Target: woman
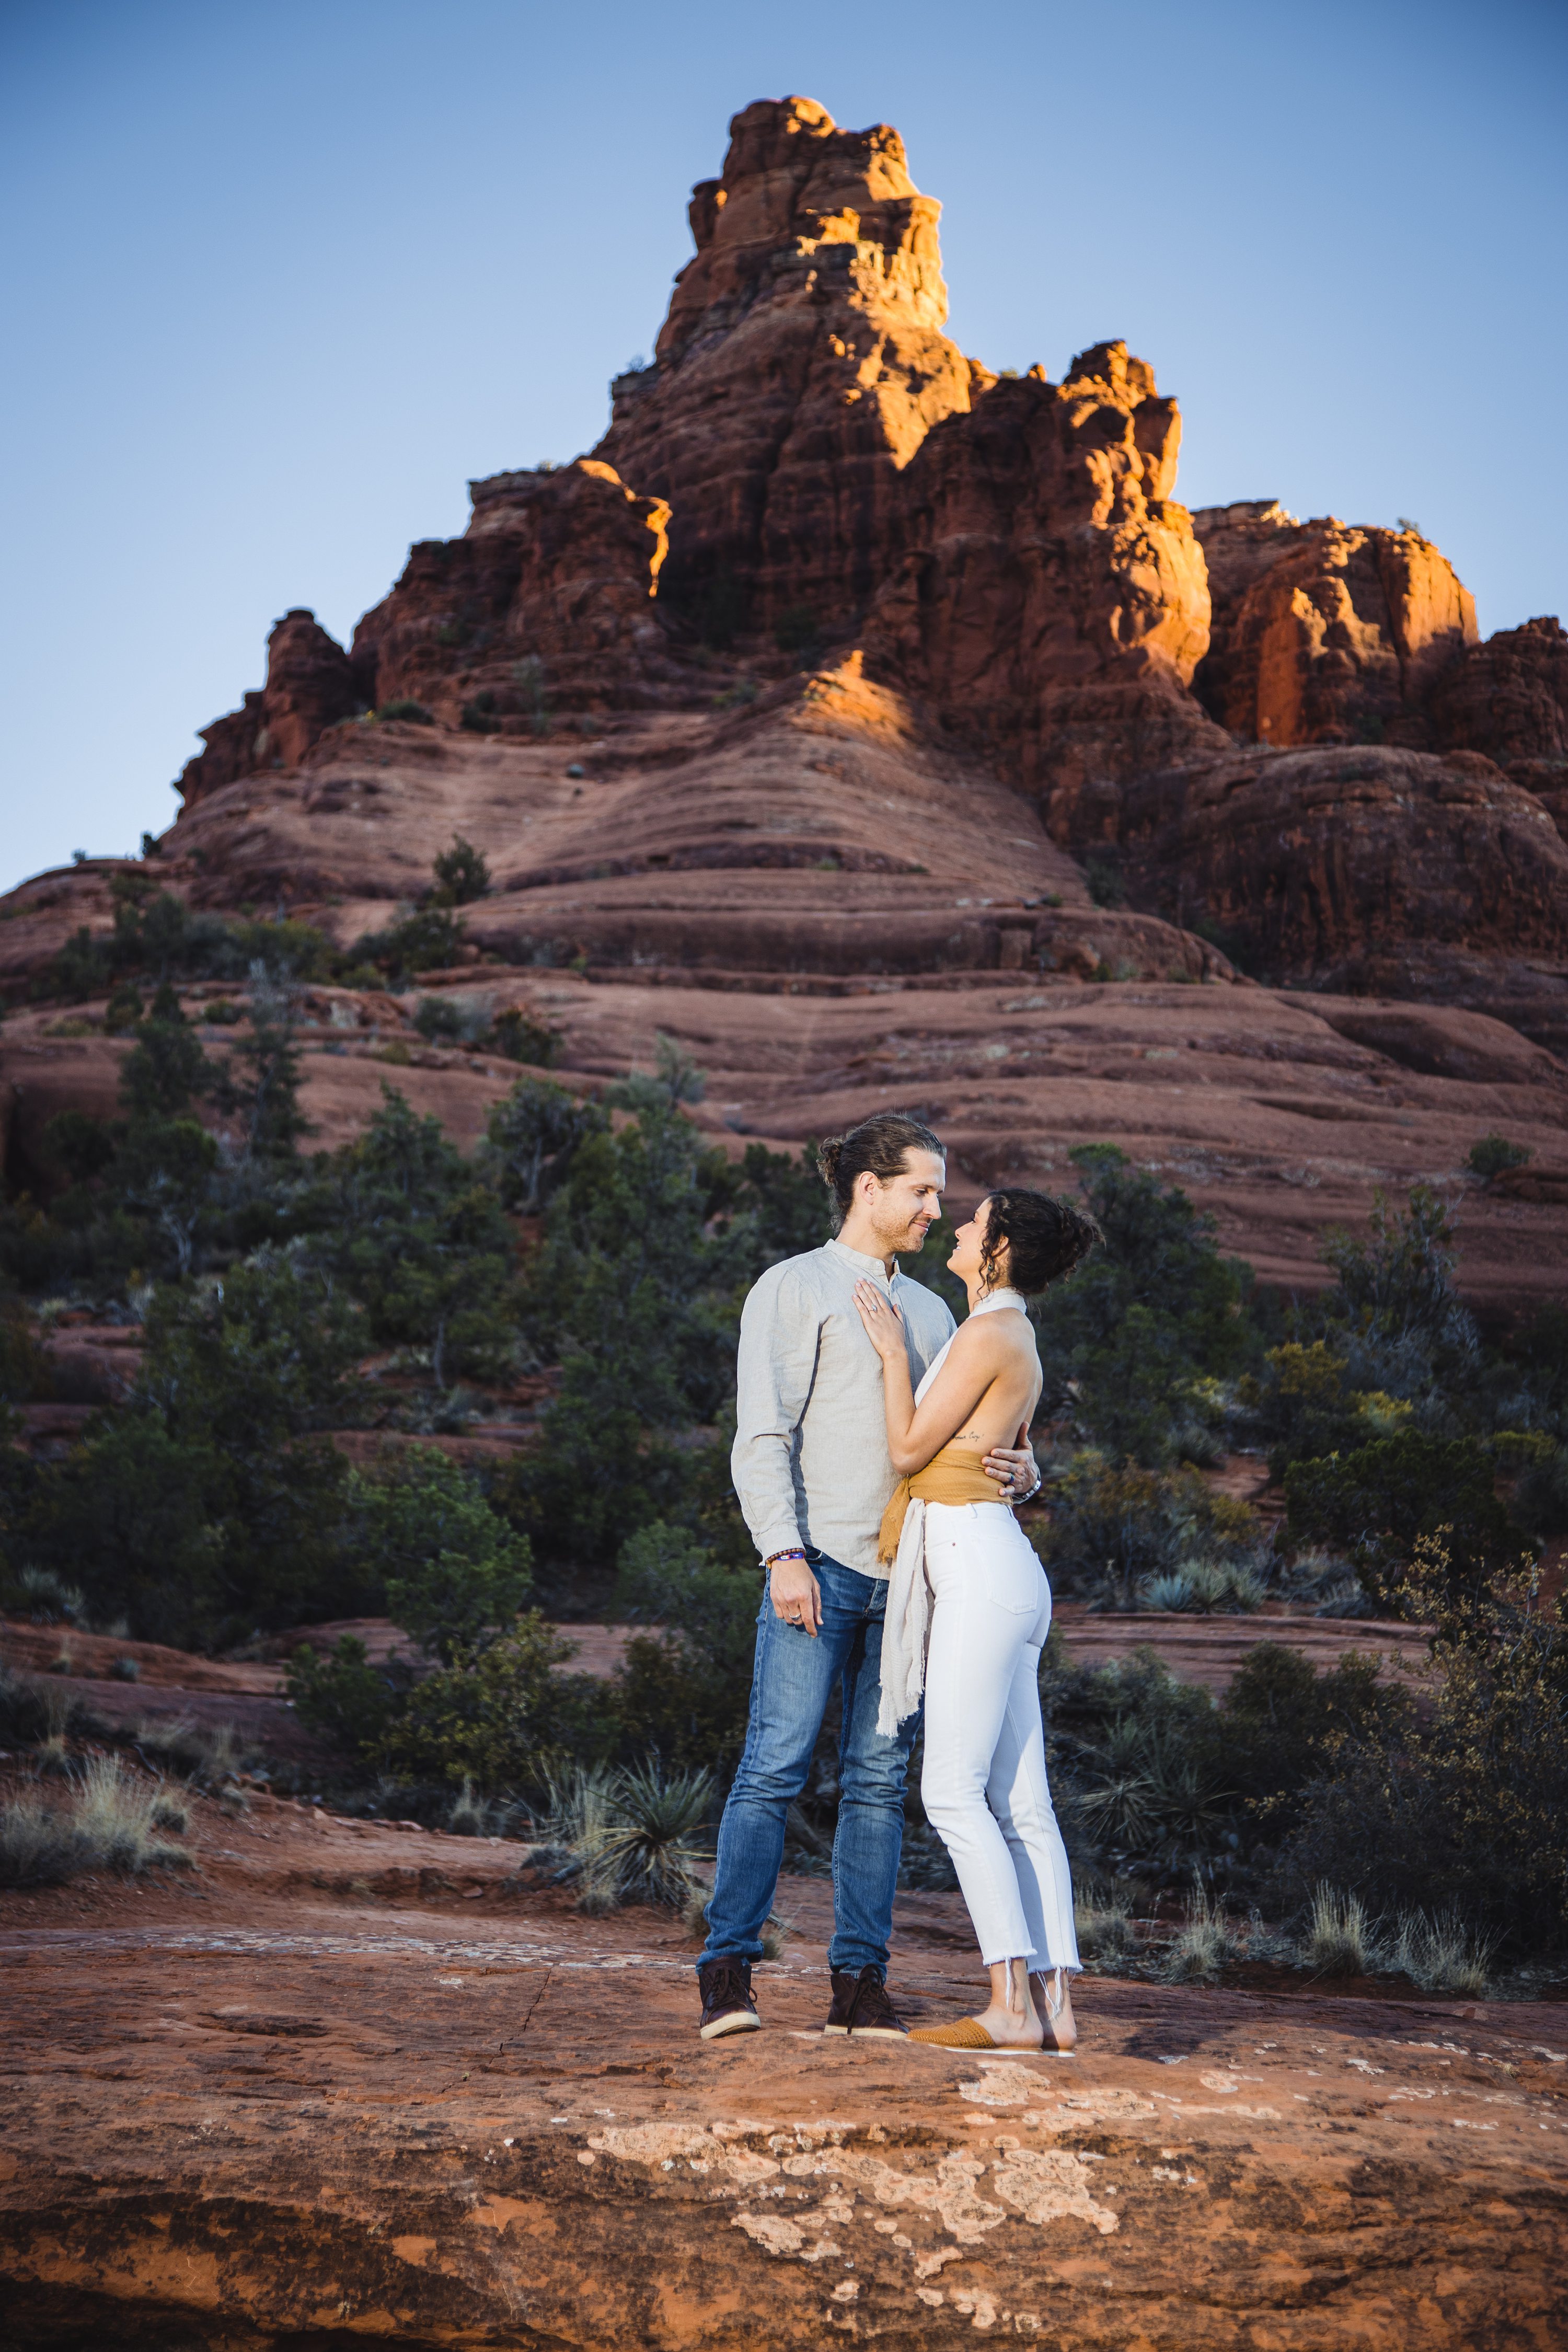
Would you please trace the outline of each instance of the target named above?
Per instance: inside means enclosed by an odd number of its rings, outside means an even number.
[[[868,1282],[857,1285],[856,1307],[882,1362],[888,1446],[903,1480],[884,1518],[880,1556],[896,1561],[889,1601],[883,1676],[889,1714],[910,1713],[926,1685],[922,1803],[951,1853],[992,1980],[991,2001],[984,2012],[951,2027],[917,2029],[911,2038],[951,2047],[1074,2047],[1069,1974],[1079,1968],[1069,1868],[1049,1796],[1037,1685],[1038,1661],[1050,1621],[1050,1591],[1036,1554],[980,1463],[995,1444],[1025,1443],[1043,1382],[1025,1297],[1070,1271],[1100,1237],[1092,1221],[1046,1195],[1017,1187],[993,1192],[958,1233],[948,1267],[965,1283],[971,1312],[912,1391],[902,1325],[893,1303]]]

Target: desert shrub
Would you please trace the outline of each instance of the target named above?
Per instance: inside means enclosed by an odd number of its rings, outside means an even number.
[[[1229,1780],[1242,1806],[1240,1832],[1245,1845],[1286,1835],[1300,1818],[1300,1793],[1346,1743],[1377,1738],[1398,1738],[1411,1717],[1406,1692],[1382,1676],[1373,1659],[1352,1654],[1329,1671],[1316,1672],[1298,1651],[1269,1642],[1251,1650],[1220,1702],[1216,1728]]]
[[[1320,1307],[1347,1363],[1347,1384],[1351,1389],[1384,1391],[1390,1397],[1416,1401],[1427,1421],[1450,1423],[1475,1380],[1479,1345],[1477,1327],[1454,1287],[1457,1237],[1449,1208],[1430,1186],[1417,1184],[1409,1190],[1404,1208],[1392,1207],[1382,1191],[1375,1191],[1366,1234],[1331,1228],[1324,1236],[1321,1254],[1338,1279]]]
[[[1532,1155],[1530,1149],[1509,1140],[1499,1134],[1489,1133],[1471,1145],[1466,1163],[1473,1173],[1489,1181],[1502,1172],[1527,1164]]]
[[[668,1773],[658,1760],[629,1769],[575,1766],[550,1784],[540,1824],[542,1836],[558,1860],[558,1875],[575,1882],[577,1907],[598,1916],[631,1903],[647,1902],[682,1911],[709,1890],[700,1874],[710,1854],[710,1841],[705,1833],[716,1794],[710,1776],[692,1770]]]
[[[1502,1370],[1510,1391],[1501,1417],[1514,1427],[1542,1427],[1568,1437],[1568,1308],[1551,1302],[1537,1309],[1511,1339]]]
[[[1138,1589],[1137,1606],[1144,1612],[1188,1613],[1244,1613],[1260,1607],[1268,1597],[1268,1587],[1247,1562],[1193,1560],[1184,1562],[1175,1570],[1146,1580]]]
[[[96,1615],[125,1618],[133,1635],[194,1648],[240,1638],[258,1625],[296,1622],[304,1607],[360,1599],[340,1542],[346,1465],[315,1433],[353,1417],[354,1389],[347,1375],[362,1342],[347,1301],[287,1265],[237,1269],[221,1286],[197,1294],[161,1290],[147,1312],[147,1355],[127,1406],[91,1423],[80,1443],[37,1483],[19,1512],[16,1541],[40,1565],[78,1574]]]
[[[131,1118],[172,1118],[188,1109],[194,1097],[210,1095],[218,1077],[184,1016],[174,991],[165,982],[159,990],[148,1015],[136,1024],[137,1047],[121,1067],[120,1098]]]
[[[406,1693],[410,1678],[407,1665],[397,1664],[372,1664],[363,1639],[343,1634],[325,1657],[306,1643],[294,1650],[284,1670],[289,1698],[301,1723],[332,1739],[348,1756],[379,1755],[387,1727]]]
[[[144,1010],[143,999],[140,991],[133,982],[127,981],[120,983],[111,991],[106,1009],[104,1024],[107,1034],[119,1034],[136,1026],[141,1020]]]
[[[1211,1492],[1198,1474],[1190,1470],[1169,1472],[1115,1465],[1103,1453],[1087,1448],[1056,1471],[1047,1488],[1052,1507],[1047,1527],[1037,1540],[1054,1587],[1090,1595],[1091,1605],[1130,1611],[1148,1605],[1151,1590],[1163,1577],[1184,1576],[1190,1599],[1182,1605],[1197,1605],[1195,1570],[1221,1571],[1208,1606],[1254,1563],[1259,1549],[1257,1524],[1247,1506]]]
[[[518,1499],[540,1544],[584,1560],[612,1559],[627,1528],[678,1514],[690,1465],[671,1437],[721,1410],[732,1391],[734,1349],[742,1292],[754,1246],[751,1229],[710,1223],[733,1196],[729,1166],[678,1113],[649,1108],[618,1135],[598,1132],[582,1139],[546,1213],[545,1239],[525,1274],[524,1313],[535,1346],[563,1363],[561,1391],[544,1416],[544,1445],[521,1469]]]
[[[1513,1513],[1521,1524],[1540,1535],[1552,1536],[1568,1531],[1568,1446],[1555,1444],[1538,1453],[1522,1467],[1514,1488]]]
[[[63,1804],[51,1805],[26,1796],[0,1804],[0,1885],[16,1886],[58,1884],[88,1871],[105,1868],[133,1874],[153,1867],[188,1867],[188,1854],[157,1836],[155,1817],[162,1801],[157,1784],[142,1781],[117,1755],[89,1760]]]
[[[0,1888],[60,1884],[94,1866],[99,1857],[68,1812],[29,1794],[0,1802]]]
[[[483,854],[458,834],[448,849],[437,855],[432,868],[436,887],[433,897],[436,905],[460,906],[481,899],[490,887],[490,870]]]
[[[216,1097],[219,1107],[237,1119],[243,1151],[273,1161],[289,1161],[310,1127],[299,1103],[300,1068],[296,1036],[300,986],[290,976],[273,974],[259,958],[249,967],[248,1029],[230,1055]]]
[[[1089,1888],[1075,1895],[1075,1927],[1081,1957],[1097,1964],[1101,1970],[1114,1973],[1117,1966],[1137,1956],[1140,1947],[1136,1927],[1124,1898],[1115,1894],[1106,1900]]]
[[[404,911],[393,923],[361,938],[353,948],[354,960],[371,962],[395,979],[403,975],[447,967],[457,962],[463,940],[463,926],[447,908],[430,906],[423,909]]]
[[[1302,1963],[1318,1974],[1328,1976],[1366,1976],[1377,1966],[1380,1954],[1371,1922],[1361,1898],[1321,1883],[1313,1891],[1310,1914],[1300,1943]]]
[[[0,1746],[9,1750],[28,1748],[48,1736],[53,1727],[49,1697],[30,1676],[16,1674],[0,1663]]]
[[[605,1099],[610,1106],[637,1113],[666,1111],[685,1103],[701,1102],[706,1089],[706,1077],[688,1050],[662,1031],[655,1036],[655,1066],[652,1074],[635,1073],[626,1079],[615,1082],[605,1090]]]
[[[495,1016],[489,1036],[489,1049],[508,1059],[537,1067],[550,1067],[559,1061],[563,1033],[532,1017],[523,1007],[506,1007]]]
[[[87,1601],[79,1587],[56,1570],[31,1565],[5,1572],[0,1593],[5,1612],[41,1624],[65,1623],[86,1624],[88,1621]]]
[[[626,1622],[658,1626],[659,1634],[633,1640],[615,1690],[622,1754],[656,1752],[673,1767],[731,1768],[743,1742],[761,1588],[755,1560],[730,1567],[679,1528],[658,1521],[637,1531],[620,1549],[616,1610]]]
[[[566,1176],[577,1148],[589,1136],[606,1132],[609,1122],[600,1107],[549,1082],[524,1079],[491,1109],[480,1157],[506,1207],[526,1214],[537,1213]]]
[[[1418,1909],[1400,1913],[1386,1953],[1386,1964],[1395,1972],[1406,1975],[1418,1989],[1427,1992],[1473,1998],[1484,1996],[1498,1938],[1476,1928],[1452,1908],[1433,1916]]]
[[[615,1736],[604,1686],[588,1677],[558,1673],[572,1651],[536,1610],[519,1616],[511,1629],[476,1654],[461,1654],[413,1686],[381,1736],[380,1754],[386,1769],[418,1781],[469,1782],[484,1794],[527,1790],[574,1756],[604,1748]]]
[[[0,1283],[0,1415],[6,1405],[48,1397],[52,1384],[47,1359],[37,1341],[22,1303]]]
[[[1198,1884],[1186,1899],[1182,1926],[1165,1953],[1161,1973],[1173,1983],[1214,1983],[1227,1962],[1238,1956],[1240,1946],[1227,1921],[1223,1903]]]
[[[135,1728],[134,1748],[160,1772],[176,1772],[194,1786],[214,1794],[232,1790],[240,1774],[255,1769],[262,1760],[259,1746],[229,1719],[213,1725],[181,1717],[143,1718]]]
[[[1195,1210],[1185,1194],[1137,1170],[1115,1146],[1099,1145],[1073,1150],[1089,1208],[1104,1234],[1103,1245],[1067,1282],[1053,1287],[1034,1309],[1046,1379],[1042,1411],[1070,1409],[1100,1445],[1152,1466],[1176,1452],[1191,1416],[1186,1396],[1198,1377],[1232,1371],[1245,1354],[1247,1334],[1240,1310],[1246,1293],[1242,1271],[1217,1255],[1214,1219]]]
[[[425,705],[411,697],[395,698],[380,707],[374,714],[378,720],[433,726],[437,723],[434,713]]]
[[[751,1216],[754,1229],[754,1264],[756,1270],[821,1246],[831,1232],[826,1192],[816,1171],[816,1152],[808,1146],[796,1156],[772,1152],[762,1143],[748,1144],[741,1163],[741,1184],[736,1198],[736,1213]],[[919,1279],[926,1278],[911,1259],[908,1270]]]
[[[1212,1869],[1217,1853],[1232,1860],[1239,1842],[1233,1832],[1234,1795],[1216,1734],[1216,1711],[1207,1692],[1177,1683],[1150,1649],[1142,1649],[1127,1663],[1092,1669],[1074,1669],[1054,1639],[1042,1660],[1041,1696],[1051,1740],[1053,1785],[1075,1864],[1101,1878],[1142,1877],[1161,1885],[1189,1883],[1195,1869]]]
[[[503,1369],[513,1338],[512,1236],[497,1198],[479,1170],[454,1149],[435,1117],[417,1118],[402,1094],[384,1085],[383,1104],[362,1136],[338,1156],[310,1209],[319,1234],[313,1253],[363,1300],[372,1334],[381,1343],[411,1347],[426,1353],[436,1386]]]
[[[1357,1391],[1349,1385],[1349,1367],[1343,1352],[1330,1341],[1321,1338],[1308,1343],[1290,1341],[1268,1351],[1257,1374],[1247,1374],[1239,1384],[1240,1400],[1254,1416],[1268,1446],[1271,1475],[1279,1478],[1289,1464],[1350,1449],[1393,1433],[1411,1418],[1412,1406],[1377,1392]]]
[[[1090,858],[1085,865],[1085,880],[1092,903],[1097,907],[1110,909],[1124,906],[1126,899],[1125,883],[1119,866],[1105,858]]]
[[[1568,1933],[1568,1874],[1561,1826],[1568,1812],[1568,1630],[1561,1602],[1543,1604],[1531,1572],[1500,1573],[1479,1584],[1455,1577],[1439,1539],[1422,1538],[1408,1570],[1407,1611],[1434,1622],[1431,1696],[1426,1706],[1382,1712],[1333,1744],[1299,1793],[1293,1825],[1281,1845],[1274,1884],[1282,1900],[1303,1899],[1320,1879],[1402,1909],[1454,1915],[1515,1952],[1553,1949]]]
[[[1340,1546],[1353,1556],[1362,1582],[1378,1606],[1398,1612],[1405,1572],[1418,1538],[1446,1528],[1446,1555],[1455,1576],[1468,1580],[1518,1553],[1525,1539],[1496,1496],[1496,1465],[1489,1451],[1474,1438],[1444,1439],[1412,1427],[1345,1455],[1291,1465],[1285,1475],[1289,1531],[1299,1540],[1319,1539]]]
[[[429,1042],[448,1039],[472,1043],[485,1034],[489,1024],[483,1009],[469,999],[453,995],[421,997],[413,1014],[415,1029]]]
[[[341,961],[331,941],[321,931],[298,920],[235,920],[208,910],[195,910],[145,873],[120,873],[110,880],[114,921],[110,934],[95,936],[80,928],[54,960],[44,984],[44,992],[77,1001],[100,992],[114,977],[135,971],[164,983],[177,977],[222,980],[240,977],[258,960],[271,973],[308,980],[330,979]]]
[[[416,1447],[398,1457],[375,1478],[352,1474],[344,1499],[369,1575],[378,1576],[384,1589],[386,1612],[426,1654],[449,1666],[460,1654],[472,1657],[511,1624],[531,1584],[531,1547],[489,1507],[468,1473],[436,1447]]]

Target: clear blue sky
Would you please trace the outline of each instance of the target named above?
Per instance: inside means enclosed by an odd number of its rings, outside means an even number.
[[[0,22],[0,247],[4,267],[1,888],[82,848],[123,853],[175,813],[169,782],[196,746],[193,732],[261,682],[265,632],[288,605],[306,604],[341,637],[396,576],[409,541],[462,529],[467,477],[583,451],[604,429],[609,374],[652,344],[687,239],[688,186],[720,167],[730,113],[757,97],[805,93],[850,127],[887,120],[903,131],[916,183],[941,199],[953,334],[990,364],[1059,370],[1078,348],[1122,334],[1182,402],[1187,433],[1178,494],[1192,505],[1272,494],[1300,514],[1420,523],[1475,591],[1485,631],[1568,607],[1568,476],[1563,444],[1568,9],[1546,0],[1202,0],[908,2],[901,9],[507,5],[501,0],[10,0]]]

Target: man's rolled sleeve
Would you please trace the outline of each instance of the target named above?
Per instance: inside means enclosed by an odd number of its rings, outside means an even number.
[[[795,1438],[813,1387],[818,1343],[817,1315],[798,1280],[786,1265],[763,1275],[749,1295],[742,1316],[737,1377],[737,1430],[731,1454],[732,1479],[746,1523],[763,1558],[802,1545],[794,1465]]]

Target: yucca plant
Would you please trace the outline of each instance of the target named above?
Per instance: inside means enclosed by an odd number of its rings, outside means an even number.
[[[710,1775],[695,1770],[670,1775],[655,1760],[636,1769],[615,1770],[602,1766],[574,1767],[560,1780],[551,1782],[540,1825],[543,1843],[562,1856],[562,1876],[576,1881],[578,1907],[595,1916],[612,1911],[629,1902],[649,1902],[684,1910],[701,1883],[700,1866],[710,1854],[703,1827],[713,1805],[714,1785]]]
[[[667,1777],[657,1761],[619,1774],[612,1791],[613,1818],[605,1845],[613,1859],[622,1901],[650,1901],[678,1908],[684,1906],[709,1848],[702,1831],[711,1808],[715,1786],[710,1775],[694,1770]]]

